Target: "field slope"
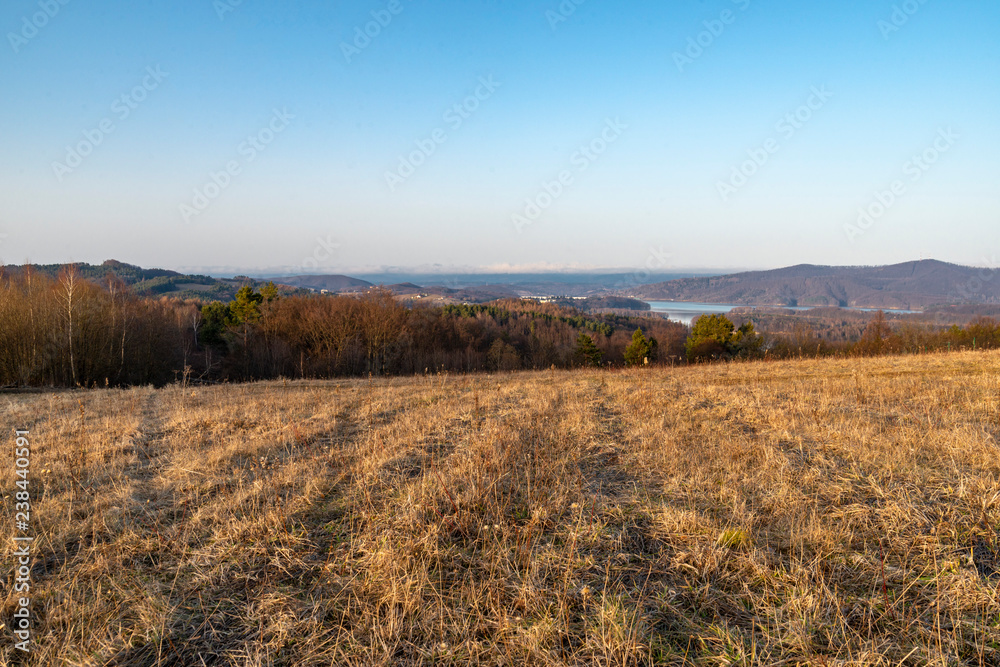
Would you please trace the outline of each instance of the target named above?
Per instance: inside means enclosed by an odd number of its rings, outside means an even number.
[[[726,365],[633,372],[551,371],[488,376],[439,376],[367,381],[302,382],[4,395],[3,424],[31,430],[34,551],[32,599],[35,639],[31,665],[319,665],[342,664],[455,665],[1000,664],[998,531],[1000,527],[1000,354],[967,352],[953,355]],[[15,560],[7,549],[2,565],[7,577],[1,617],[7,623],[17,605],[12,583]],[[4,486],[4,515],[14,521],[13,472]],[[6,640],[0,660],[21,661]],[[6,468],[13,471],[11,437]]]

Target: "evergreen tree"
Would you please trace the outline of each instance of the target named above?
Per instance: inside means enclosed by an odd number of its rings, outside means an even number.
[[[695,321],[685,346],[689,362],[707,359],[726,359],[734,357],[751,358],[759,356],[763,348],[763,339],[756,331],[752,322],[747,322],[737,329],[731,320],[722,314],[715,315],[703,315]]]
[[[276,300],[279,295],[277,286],[271,280],[260,288],[260,295],[264,304],[270,303]]]
[[[226,346],[225,334],[232,323],[232,319],[229,306],[218,301],[214,301],[201,307],[201,321],[198,331],[198,337],[201,344],[218,347]]]
[[[645,337],[640,327],[634,332],[631,343],[625,349],[624,355],[626,366],[641,366],[652,360],[651,357],[652,346],[649,339]]]
[[[734,332],[732,340],[735,355],[740,358],[758,358],[763,355],[764,343],[764,338],[756,331],[753,323],[749,321],[742,325]]]
[[[245,285],[237,291],[235,298],[230,304],[230,310],[232,318],[238,324],[244,325],[250,323],[256,322],[260,317],[261,312],[260,307],[265,298],[261,294],[254,292],[253,288],[248,285]]]
[[[577,342],[577,346],[574,355],[575,359],[580,365],[594,367],[600,366],[603,355],[602,351],[598,348],[590,336],[582,332],[578,335]]]

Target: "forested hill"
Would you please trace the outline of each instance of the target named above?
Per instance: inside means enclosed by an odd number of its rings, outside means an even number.
[[[875,308],[920,309],[935,305],[959,303],[1000,303],[1000,274],[997,270],[962,266],[934,260],[922,260],[886,266],[835,267],[804,264],[775,270],[746,272],[705,278],[686,278],[641,286],[625,291],[626,295],[649,300],[668,300],[760,306],[829,306]]]
[[[183,276],[176,271],[161,269],[148,269],[111,259],[99,264],[78,263],[66,264],[30,264],[26,266],[5,266],[4,271],[14,274],[18,274],[27,268],[36,273],[55,278],[64,270],[70,267],[74,268],[80,277],[91,280],[99,280],[104,278],[110,273],[116,276],[128,285],[132,285],[159,278],[170,278]],[[209,278],[206,276],[187,276],[193,278]]]
[[[205,301],[217,300],[230,302],[242,285],[260,287],[264,282],[243,276],[227,279],[217,278],[205,275],[192,275],[164,269],[148,269],[114,260],[107,260],[100,264],[77,263],[69,264],[33,264],[25,266],[0,266],[0,272],[15,276],[24,272],[26,268],[38,274],[53,278],[71,267],[83,279],[98,282],[104,281],[110,274],[116,277],[139,296],[156,297],[163,295],[181,298],[196,298]]]

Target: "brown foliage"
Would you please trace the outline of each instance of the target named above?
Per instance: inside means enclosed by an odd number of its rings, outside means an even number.
[[[81,278],[70,268],[56,280],[27,271],[0,279],[0,385],[70,385],[164,383],[174,378],[174,371],[179,368],[182,337],[172,303],[137,298],[112,279],[106,288]]]

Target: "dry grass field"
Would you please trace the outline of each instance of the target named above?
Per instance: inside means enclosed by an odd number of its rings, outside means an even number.
[[[2,395],[5,528],[14,535],[14,427],[32,429],[33,652],[24,660],[5,626],[0,662],[37,665],[856,665],[1000,665],[1000,352],[911,357],[742,364],[631,371],[552,371],[485,375],[79,391]],[[13,546],[3,552],[3,622],[15,611]]]

